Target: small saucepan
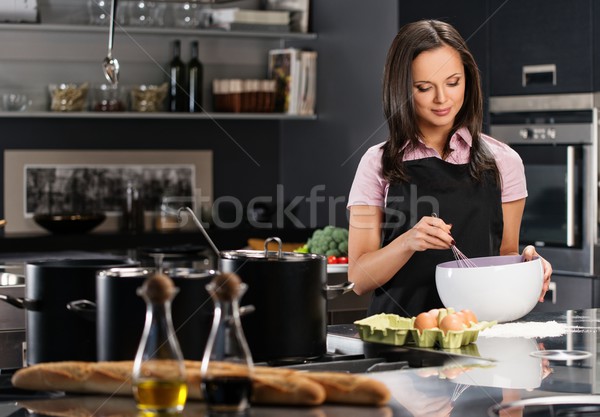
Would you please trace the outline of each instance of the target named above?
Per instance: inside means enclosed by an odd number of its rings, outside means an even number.
[[[71,313],[66,305],[71,301],[84,298],[92,300],[96,299],[95,277],[98,270],[114,267],[137,265],[133,260],[118,258],[104,258],[102,259],[69,259],[32,262],[26,264],[25,283],[25,297],[16,297],[5,294],[0,295],[0,299],[12,305],[26,310],[27,364],[33,364],[43,362],[70,360],[96,361],[96,330],[94,324],[80,315]]]

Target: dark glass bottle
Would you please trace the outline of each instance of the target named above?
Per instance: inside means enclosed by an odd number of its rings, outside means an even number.
[[[253,363],[251,353],[244,335],[239,314],[239,301],[247,289],[247,285],[234,273],[217,275],[206,287],[214,302],[215,307],[212,328],[205,349],[201,369],[201,386],[209,415],[225,414],[229,416],[245,416],[250,406],[250,399],[252,391],[252,385]],[[223,362],[235,367],[235,376],[223,371]]]
[[[125,193],[125,196],[123,204],[123,208],[121,228],[124,231],[134,233],[139,233],[144,231],[144,212],[143,201],[139,190],[132,181],[128,181]]]
[[[173,44],[173,51],[172,58],[169,64],[169,111],[174,112],[182,112],[187,110],[187,100],[185,73],[185,65],[181,59],[181,43],[179,40],[175,40]]]
[[[188,64],[188,92],[189,96],[188,105],[189,112],[202,112],[202,99],[203,77],[203,66],[198,57],[198,42],[194,40],[191,44],[191,58]]]

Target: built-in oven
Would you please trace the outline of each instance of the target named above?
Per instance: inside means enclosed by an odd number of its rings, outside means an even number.
[[[510,145],[521,157],[524,163],[528,193],[520,231],[520,242],[522,246],[530,244],[537,246],[538,252],[550,260],[555,271],[594,276],[594,246],[597,241],[598,225],[598,162],[598,94],[587,94],[496,97],[490,98],[490,132],[491,136]]]

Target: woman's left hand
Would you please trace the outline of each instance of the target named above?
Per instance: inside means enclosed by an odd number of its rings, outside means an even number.
[[[536,256],[540,258],[542,263],[543,269],[543,283],[542,292],[539,299],[540,302],[543,302],[545,293],[548,291],[551,276],[552,272],[552,268],[551,264],[537,253],[534,246],[530,245],[524,248],[522,255],[523,261],[528,261],[532,260]]]

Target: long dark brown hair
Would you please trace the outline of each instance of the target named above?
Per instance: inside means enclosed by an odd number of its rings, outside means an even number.
[[[453,26],[444,22],[433,20],[422,20],[405,25],[400,30],[389,49],[384,71],[383,90],[383,106],[389,129],[390,136],[383,146],[382,175],[388,182],[401,182],[409,180],[402,163],[404,152],[415,148],[421,135],[417,122],[417,118],[413,100],[412,62],[420,53],[448,45],[459,53],[464,67],[465,75],[465,96],[463,105],[456,117],[447,141],[447,148],[451,137],[460,127],[466,127],[472,135],[472,142],[469,166],[469,173],[474,180],[480,181],[484,172],[490,171],[498,183],[499,175],[493,157],[480,138],[483,115],[483,101],[478,67],[464,40]]]

